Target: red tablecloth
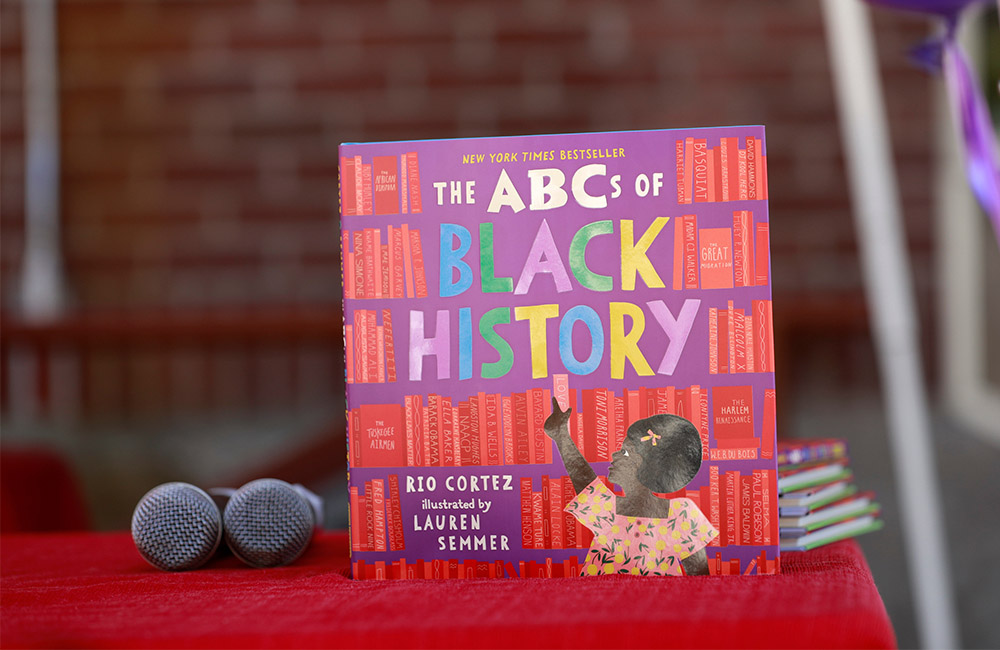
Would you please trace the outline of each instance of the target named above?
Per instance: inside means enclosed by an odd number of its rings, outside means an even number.
[[[658,578],[607,576],[582,579],[355,581],[348,578],[348,536],[338,532],[319,535],[304,556],[292,566],[264,570],[247,568],[229,556],[198,571],[165,574],[144,564],[126,533],[5,535],[0,540],[0,643],[4,647],[478,647],[625,647],[894,648],[894,633],[862,553],[852,540],[807,553],[783,555],[780,576]]]

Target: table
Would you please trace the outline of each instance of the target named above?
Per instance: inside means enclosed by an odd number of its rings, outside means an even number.
[[[679,578],[645,578],[628,576],[558,579],[355,581],[349,578],[349,537],[345,531],[319,533],[305,554],[293,566],[252,570],[231,556],[221,557],[198,571],[168,573],[155,570],[140,559],[128,533],[56,533],[0,536],[0,643],[4,647],[330,647],[377,648],[418,647],[602,647],[895,648],[894,632],[861,550],[852,539],[806,553],[784,554],[781,576],[714,576]]]

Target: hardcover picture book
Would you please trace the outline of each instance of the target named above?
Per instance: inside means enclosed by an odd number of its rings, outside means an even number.
[[[352,566],[356,579],[570,577],[622,573],[637,575],[772,574],[780,569],[773,344],[764,128],[741,127],[354,144],[339,147]]]

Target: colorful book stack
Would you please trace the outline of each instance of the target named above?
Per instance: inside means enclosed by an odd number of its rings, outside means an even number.
[[[809,550],[837,541],[881,529],[884,524],[879,517],[880,509],[873,492],[859,490],[853,481],[846,441],[838,439],[819,439],[806,441],[779,442],[777,446],[780,547],[782,551]]]

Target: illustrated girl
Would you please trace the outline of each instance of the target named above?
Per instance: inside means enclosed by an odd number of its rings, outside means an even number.
[[[556,443],[577,495],[565,508],[595,534],[580,575],[620,573],[638,575],[708,575],[705,547],[719,533],[691,500],[684,498],[663,499],[655,494],[680,490],[693,479],[701,466],[702,444],[700,434],[691,422],[677,415],[661,414],[638,420],[629,426],[621,449],[614,453],[608,471],[608,480],[621,487],[625,495],[619,498],[599,479],[572,439],[568,425],[572,409],[562,410],[553,398],[553,411],[544,424],[545,433]]]

